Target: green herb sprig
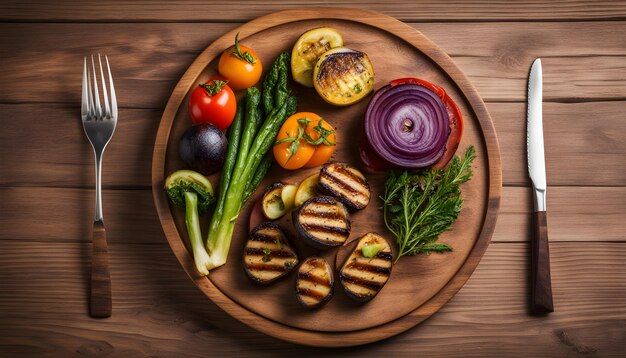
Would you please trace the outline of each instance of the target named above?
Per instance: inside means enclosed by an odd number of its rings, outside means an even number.
[[[452,224],[457,218],[464,200],[461,196],[459,185],[468,181],[473,175],[471,165],[476,156],[475,147],[469,146],[462,159],[455,155],[447,169],[432,169],[416,173],[403,172],[399,175],[391,172],[385,182],[385,188],[382,207],[385,224],[391,233],[395,236],[399,249],[396,261],[403,256],[424,253],[452,251],[452,247],[448,244],[436,242],[440,234],[450,229]]]

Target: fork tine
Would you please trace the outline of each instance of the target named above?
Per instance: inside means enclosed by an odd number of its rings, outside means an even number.
[[[90,109],[89,104],[89,99],[88,84],[89,80],[87,71],[86,56],[84,56],[84,64],[82,82],[82,89],[81,112],[81,116],[83,120],[88,119]]]
[[[108,96],[107,90],[104,73],[103,72],[101,57],[100,53],[98,53],[98,57],[102,84],[103,97],[105,109],[103,116],[108,119],[112,118],[111,117],[111,112],[110,112]]]
[[[111,94],[111,111],[112,117],[110,117],[114,120],[117,120],[118,109],[117,104],[115,91],[109,63],[108,56],[105,55],[105,58],[107,66],[109,81],[109,87]]]
[[[91,70],[87,65],[87,79],[88,101],[88,106],[89,108],[87,120],[91,120],[96,117],[95,116],[95,110],[94,106],[93,93],[91,83],[92,83],[91,79],[92,73],[91,75]]]
[[[92,53],[91,58],[92,65],[93,81],[94,94],[95,106],[95,111],[96,119],[102,119],[102,109],[100,103],[99,93],[97,79],[97,74],[95,69],[94,58]]]

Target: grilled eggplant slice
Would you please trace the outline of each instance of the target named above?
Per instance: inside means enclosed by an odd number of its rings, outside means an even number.
[[[269,284],[283,277],[293,270],[298,265],[298,258],[296,253],[290,246],[282,229],[279,225],[271,222],[266,222],[254,228],[250,234],[249,239],[244,248],[244,268],[247,275],[253,282],[264,285]]]
[[[334,196],[344,203],[350,210],[360,210],[367,206],[370,200],[371,193],[368,182],[363,174],[357,169],[343,163],[330,163],[323,166],[320,172],[319,185],[322,191]]]
[[[392,268],[392,254],[390,246],[386,240],[378,234],[372,233],[368,233],[360,239],[355,249],[348,258],[342,267],[339,276],[343,287],[347,295],[353,299],[360,302],[367,302],[376,296],[387,282],[390,276]]]
[[[343,46],[343,41],[342,37],[338,31],[332,28],[326,27],[322,27],[309,30],[302,34],[293,47],[291,59],[291,68],[294,81],[308,87],[313,87],[313,77],[314,67],[318,60],[324,53],[333,48]]]
[[[324,100],[333,105],[344,106],[355,103],[364,98],[373,89],[374,81],[374,71],[371,63],[368,57],[365,53],[344,47],[337,47],[326,52],[322,55],[316,64],[314,69],[313,80],[314,86],[317,92]]]
[[[342,245],[346,241],[349,236],[351,228],[348,211],[344,205],[333,197],[327,196],[318,196],[308,200],[297,210],[293,210],[293,222],[296,230],[305,243],[317,249],[326,249]]]
[[[304,306],[311,309],[320,307],[326,303],[331,299],[334,292],[334,276],[331,266],[322,258],[317,256],[313,256],[306,259],[299,268],[296,277],[296,295],[299,302]]]

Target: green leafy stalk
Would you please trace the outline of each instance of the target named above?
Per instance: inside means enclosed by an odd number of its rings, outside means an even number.
[[[186,216],[185,219],[186,225],[192,248],[194,258],[194,262],[199,273],[206,275],[209,273],[208,268],[208,264],[210,260],[209,255],[206,250],[202,238],[198,212],[198,197],[196,192],[184,192]]]
[[[261,182],[267,173],[272,163],[272,156],[266,154],[257,169],[256,169],[252,178],[246,185],[244,192],[244,196],[243,203],[247,202],[250,197],[254,192]]]
[[[462,159],[456,155],[447,168],[438,170],[432,169],[419,173],[412,174],[407,171],[402,172],[399,176],[391,172],[385,182],[385,191],[382,197],[383,203],[383,214],[385,223],[390,232],[395,236],[399,248],[399,252],[396,261],[403,256],[424,253],[452,251],[452,247],[446,244],[436,242],[440,234],[450,229],[453,223],[457,218],[464,200],[461,196],[459,185],[469,180],[472,176],[471,165],[476,156],[475,147],[469,146]]]
[[[260,182],[263,176],[261,164],[265,155],[271,147],[280,127],[288,116],[295,113],[297,102],[296,98],[290,95],[287,87],[289,71],[289,56],[286,52],[277,57],[263,83],[263,92],[262,96],[256,89],[248,89],[246,103],[246,120],[241,137],[234,169],[227,189],[225,193],[220,190],[220,200],[224,202],[222,211],[213,213],[212,223],[217,222],[216,226],[211,225],[208,240],[211,261],[209,265],[209,270],[222,265],[226,262],[236,220],[243,204],[247,198],[256,188],[252,182]],[[259,106],[261,102],[265,110],[265,119],[259,128],[258,123],[260,121]],[[232,155],[229,148],[228,156]]]
[[[226,199],[226,194],[233,174],[233,170],[235,166],[243,125],[243,116],[244,110],[243,101],[237,105],[237,110],[229,131],[228,145],[227,154],[220,178],[220,184],[217,204],[212,217],[209,230],[209,233],[216,232],[218,227],[219,227],[224,208],[224,204]],[[212,243],[207,239],[207,247],[212,250]]]

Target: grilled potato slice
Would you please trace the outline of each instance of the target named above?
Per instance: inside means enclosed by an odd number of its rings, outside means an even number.
[[[285,184],[281,182],[277,182],[272,184],[267,188],[262,200],[262,207],[263,213],[268,219],[273,220],[277,219],[281,217],[294,207],[294,203],[297,186],[290,184]]]
[[[337,30],[327,27],[322,27],[309,30],[302,34],[293,47],[291,59],[291,70],[294,81],[308,87],[313,87],[313,77],[314,67],[321,55],[333,48],[343,46],[343,41],[342,37]]]
[[[335,196],[347,206],[351,210],[360,210],[367,206],[370,200],[371,193],[368,182],[363,174],[358,169],[343,163],[330,163],[323,166],[320,172],[319,185],[323,192]]]
[[[346,241],[349,236],[351,228],[348,211],[344,205],[333,197],[327,196],[319,196],[307,200],[298,210],[294,210],[292,219],[297,232],[304,242],[316,249],[326,249],[342,245]]]
[[[314,68],[313,79],[314,86],[317,92],[324,100],[333,105],[344,106],[355,103],[364,98],[373,89],[374,81],[374,71],[371,63],[367,55],[362,52],[343,47],[338,47],[325,52],[319,59]]]
[[[392,254],[390,246],[384,238],[375,233],[368,233],[360,239],[355,249],[348,258],[342,267],[339,275],[341,283],[347,295],[353,299],[360,302],[365,302],[370,300],[378,294],[388,280],[390,276],[392,268]]]
[[[247,275],[253,282],[264,285],[269,284],[283,277],[293,270],[298,265],[298,258],[296,253],[290,246],[282,229],[279,225],[271,222],[266,222],[254,228],[251,232],[248,240],[244,248],[244,268]]]
[[[306,259],[299,268],[296,277],[296,295],[298,300],[304,307],[311,308],[317,308],[328,302],[331,299],[334,292],[334,276],[331,266],[322,258],[317,256],[313,256]]]
[[[319,172],[304,179],[300,184],[296,192],[295,199],[295,206],[298,207],[308,200],[316,195],[316,189],[319,179]]]

